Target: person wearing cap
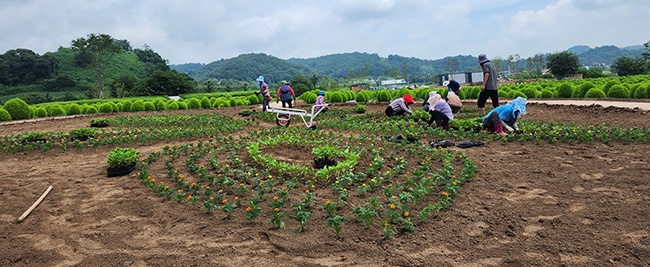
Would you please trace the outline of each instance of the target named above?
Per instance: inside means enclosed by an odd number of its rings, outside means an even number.
[[[520,130],[517,125],[517,121],[521,116],[522,114],[526,114],[526,106],[527,100],[521,97],[517,97],[509,103],[498,107],[489,112],[483,119],[483,127],[490,132],[496,133],[502,135],[507,135],[507,132],[515,132]]]
[[[493,107],[495,108],[499,106],[498,93],[497,73],[495,65],[491,62],[490,62],[485,54],[480,54],[477,59],[477,63],[481,66],[484,76],[477,104],[481,115],[485,115],[485,104],[489,96],[490,100],[491,99]]]
[[[435,91],[431,91],[429,94],[428,101],[430,118],[427,123],[427,127],[430,127],[435,120],[436,126],[445,129],[449,129],[449,121],[454,119],[452,109],[448,103],[442,99],[442,96]]]
[[[458,95],[457,95],[461,88],[460,83],[454,80],[450,80],[447,85],[448,91],[447,95],[445,100],[449,105],[453,113],[458,113],[462,107],[462,103]]]
[[[314,110],[318,111],[322,109],[323,109],[322,113],[323,112],[327,111],[327,107],[325,105],[325,92],[324,90],[320,90],[320,92],[319,92],[315,102],[316,109]]]
[[[390,117],[392,116],[403,115],[406,113],[411,114],[412,112],[411,108],[409,106],[414,103],[412,96],[409,94],[405,94],[403,97],[393,100],[386,109],[385,112],[385,116]]]
[[[263,76],[259,76],[256,80],[257,81],[259,86],[259,91],[255,93],[257,94],[261,94],[262,96],[262,112],[266,111],[272,98],[269,91],[268,85],[264,82],[264,78]]]
[[[293,108],[292,103],[292,99],[295,100],[295,94],[293,90],[290,86],[289,83],[283,80],[280,87],[278,88],[276,96],[276,99],[280,99],[282,102],[282,106],[284,109],[288,103],[288,108]]]

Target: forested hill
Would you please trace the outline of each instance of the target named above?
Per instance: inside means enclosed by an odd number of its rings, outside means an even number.
[[[259,75],[263,75],[268,80],[274,82],[291,79],[294,75],[300,74],[308,77],[314,75],[325,75],[336,79],[343,78],[375,77],[379,76],[401,78],[406,76],[414,83],[439,73],[450,72],[479,70],[474,56],[458,56],[435,60],[427,60],[390,55],[386,59],[374,54],[354,52],[354,53],[336,54],[306,59],[295,58],[284,60],[264,54],[244,54],[231,59],[223,59],[204,65],[196,64],[170,65],[171,68],[188,74],[200,83],[213,79],[220,81],[248,81],[253,80]]]
[[[306,76],[310,76],[316,73],[306,67],[291,63],[285,60],[264,54],[258,53],[252,53],[250,54],[243,54],[231,59],[222,59],[196,68],[187,72],[192,77],[198,82],[202,83],[210,79],[223,82],[224,81],[230,82],[239,81],[253,81],[260,75],[264,76],[267,81],[276,82],[283,80],[289,80],[294,76],[300,74]]]
[[[344,78],[375,77],[407,77],[409,81],[417,83],[421,80],[428,79],[437,74],[456,72],[463,72],[478,71],[479,67],[476,63],[476,55],[461,55],[432,60],[392,55],[381,57],[377,54],[355,52],[327,55],[308,59],[294,58],[284,60],[265,54],[246,54],[230,59],[223,59],[207,64],[201,64],[195,63],[169,66],[180,72],[187,73],[200,83],[212,78],[227,81],[249,81],[258,75],[264,75],[275,82],[284,79],[290,79],[293,74],[301,74],[306,76],[317,75],[326,75],[336,79]],[[577,54],[582,65],[591,66],[602,64],[610,65],[618,58],[623,56],[634,57],[639,57],[644,50],[643,46],[620,48],[613,46],[605,46],[593,48],[583,45],[573,47],[566,50]],[[520,70],[525,68],[527,59],[523,58],[516,62]],[[500,57],[505,61],[509,56]]]
[[[629,48],[619,48],[615,46],[604,46],[586,50],[577,54],[582,65],[589,66],[600,64],[611,65],[617,58],[625,56],[628,57],[641,57],[644,50],[644,46],[637,46]]]
[[[411,81],[416,82],[421,79],[437,74],[448,72],[470,71],[478,68],[474,56],[460,56],[448,57],[436,60],[428,60],[411,57],[409,58],[396,55],[390,55],[386,58],[382,58],[376,54],[360,53],[356,52],[354,53],[336,54],[307,59],[298,59],[294,58],[286,60],[295,64],[311,68],[319,73],[337,78],[376,77],[402,77],[407,76]]]

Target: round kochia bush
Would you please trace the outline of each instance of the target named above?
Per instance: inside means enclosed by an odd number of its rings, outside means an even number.
[[[130,107],[130,111],[132,112],[145,111],[144,101],[142,100],[137,100],[133,102],[133,103]]]
[[[19,98],[14,98],[9,100],[5,103],[3,107],[11,116],[12,120],[20,120],[27,119],[31,118],[31,113],[29,105],[23,100]]]
[[[76,103],[72,103],[66,106],[66,114],[71,115],[75,115],[82,114],[82,112],[79,104]]]
[[[566,83],[562,83],[564,84],[559,85],[557,89],[557,96],[560,98],[571,98],[571,97],[573,93],[573,88],[570,84]]]
[[[0,108],[0,121],[9,121],[11,120],[11,116],[8,111],[3,108]]]
[[[603,90],[596,88],[592,88],[585,94],[585,98],[605,98],[606,96],[605,92]]]
[[[613,98],[629,98],[629,90],[622,85],[618,84],[617,85],[613,85],[607,93],[607,96]]]
[[[50,116],[64,116],[66,115],[66,111],[62,106],[58,104],[53,104],[55,105],[50,105],[47,109],[47,114]]]

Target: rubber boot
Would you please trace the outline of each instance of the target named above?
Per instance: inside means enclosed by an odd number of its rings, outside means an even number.
[[[506,135],[508,134],[503,131],[503,126],[500,122],[499,124],[495,124],[494,126],[495,130],[495,133],[502,135]]]

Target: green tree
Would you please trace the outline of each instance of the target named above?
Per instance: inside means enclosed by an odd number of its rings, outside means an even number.
[[[526,68],[528,71],[533,77],[537,77],[541,76],[542,72],[542,70],[544,67],[544,55],[540,53],[533,55],[533,57],[529,57],[526,61]]]
[[[650,41],[644,43],[645,50],[642,54],[643,58],[647,61],[650,61]]]
[[[575,74],[580,66],[578,55],[572,52],[566,51],[562,51],[564,52],[554,53],[548,56],[547,59],[548,60],[547,67],[556,78],[556,79],[560,80],[569,75]]]
[[[642,74],[647,71],[647,62],[643,58],[637,57],[631,57],[623,56],[618,58],[617,58],[611,66],[614,71],[618,73],[619,76],[626,76]]]
[[[138,95],[164,95],[173,96],[193,92],[196,87],[196,82],[188,75],[183,73],[179,73],[173,70],[165,71],[156,70],[149,78],[145,80],[139,86]]]
[[[104,98],[104,76],[107,64],[115,54],[122,52],[123,47],[119,44],[109,34],[89,34],[87,39],[82,37],[72,41],[72,48],[79,51],[87,61],[89,67],[95,71],[95,75],[99,86],[99,98]]]

